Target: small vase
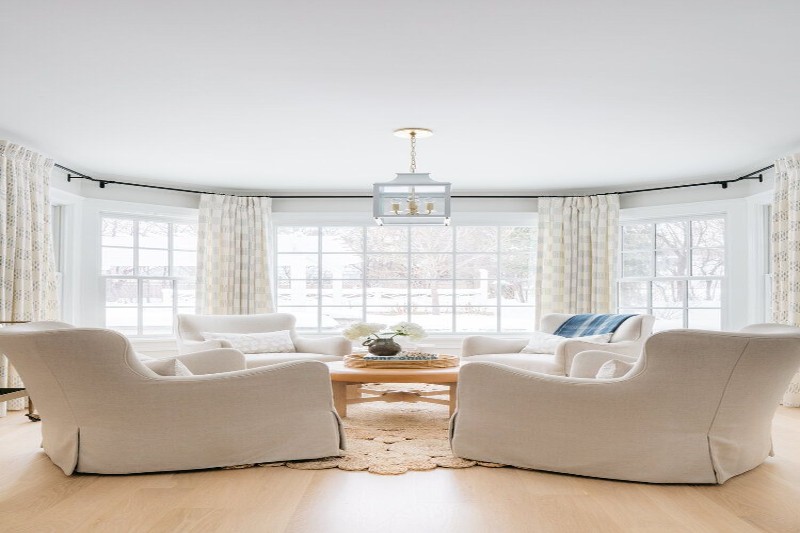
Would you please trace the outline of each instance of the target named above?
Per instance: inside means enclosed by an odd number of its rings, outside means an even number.
[[[386,338],[379,338],[371,341],[367,346],[370,353],[377,356],[395,356],[403,349],[400,345],[392,339]]]

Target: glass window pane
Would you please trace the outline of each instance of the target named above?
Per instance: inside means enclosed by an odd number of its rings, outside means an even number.
[[[408,256],[404,254],[374,254],[372,255],[367,255],[367,273],[366,275],[368,279],[408,279]]]
[[[449,280],[445,281],[431,280],[416,280],[411,282],[411,306],[433,306],[452,305],[453,286],[453,282]]]
[[[653,252],[627,252],[622,254],[622,277],[647,277],[653,275]]]
[[[537,231],[535,227],[519,226],[500,227],[500,237],[499,248],[500,252],[509,253],[519,252],[524,253],[535,253],[536,247],[536,239]]]
[[[653,309],[651,314],[655,316],[654,332],[667,330],[670,329],[678,329],[684,327],[684,309]]]
[[[725,236],[725,220],[721,218],[716,219],[696,220],[691,222],[692,242],[692,247],[720,247],[724,246]]]
[[[536,259],[535,254],[502,254],[500,257],[500,276],[504,278],[515,279],[529,279],[534,276],[536,267]]]
[[[322,305],[326,306],[330,305],[339,306],[357,307],[359,310],[363,305],[363,283],[359,280],[326,280],[321,289],[321,299]]]
[[[168,250],[161,250],[139,249],[139,263],[138,274],[144,276],[169,276],[169,254]]]
[[[725,255],[723,249],[692,249],[692,276],[721,276],[725,274]]]
[[[279,312],[286,313],[290,313],[296,317],[296,329],[315,329],[319,328],[318,307],[292,307],[279,305],[277,309]]]
[[[179,307],[176,311],[180,314],[195,314],[197,310],[193,307]]]
[[[322,252],[362,252],[364,247],[364,228],[360,227],[327,227],[322,229]]]
[[[105,327],[116,330],[127,335],[138,335],[138,308],[106,308],[105,319]]]
[[[497,277],[497,256],[492,254],[456,254],[455,259],[455,277],[459,279],[491,279]]]
[[[277,271],[280,279],[318,279],[319,275],[318,262],[320,257],[316,254],[278,254],[277,259]]]
[[[326,307],[321,307],[322,319],[321,329],[329,334],[338,333],[347,326],[353,323],[362,321],[362,317],[363,307]]]
[[[196,284],[195,280],[177,280],[177,305],[182,307],[184,306],[194,308],[196,303],[195,299],[196,295]],[[182,313],[186,311],[178,311]]]
[[[164,222],[159,222],[138,220],[139,236],[138,247],[167,249],[169,245],[169,224]]]
[[[500,301],[501,305],[533,305],[535,298],[535,281],[533,275],[529,278],[509,279],[504,279],[499,281],[500,293]],[[489,286],[490,296],[494,291],[494,287],[492,283]]]
[[[188,224],[176,223],[172,225],[173,231],[173,249],[192,250],[196,250],[197,246],[197,225],[193,224]]]
[[[686,247],[687,237],[687,223],[684,221],[679,221],[675,222],[666,222],[656,224],[656,249],[681,249]]]
[[[676,250],[672,251],[656,251],[656,277],[687,276],[688,264],[686,251],[682,250]]]
[[[390,325],[395,324],[399,322],[408,320],[407,308],[404,306],[394,306],[390,307],[366,307],[366,322],[379,323]],[[425,324],[419,323],[425,328],[427,328]]]
[[[195,277],[197,269],[196,262],[196,252],[192,251],[173,251],[173,275],[180,277]]]
[[[404,280],[403,281],[387,280],[369,280],[367,283],[366,296],[366,305],[391,306],[406,306],[408,301],[408,282]]]
[[[410,227],[411,250],[415,252],[450,252],[453,248],[453,228],[444,226],[433,226],[429,227]]]
[[[654,281],[652,284],[652,293],[653,307],[684,307],[685,303],[685,281]]]
[[[286,280],[287,287],[282,283],[279,285],[277,298],[278,305],[318,305],[319,301],[319,288],[317,282],[309,282],[306,280]]]
[[[620,306],[625,307],[648,307],[648,282],[619,282],[619,293],[618,297]]]
[[[501,330],[505,332],[528,332],[536,330],[535,323],[535,307],[516,307],[501,307]]]
[[[101,233],[102,237],[102,245],[107,246],[119,246],[134,247],[134,242],[133,232],[134,230],[134,221],[129,219],[112,218],[103,216]]]
[[[105,304],[108,306],[136,306],[138,302],[138,282],[134,279],[115,279],[111,278],[105,280]]]
[[[496,282],[488,283],[477,280],[460,280],[456,282],[456,289],[455,293],[456,305],[463,306],[493,306],[497,305]]]
[[[456,332],[488,332],[497,331],[497,307],[491,306],[482,307],[480,306],[472,306],[468,307],[455,307],[456,317]]]
[[[708,330],[721,330],[721,309],[690,309],[688,312],[688,327],[692,328]]]
[[[318,238],[319,231],[317,227],[296,227],[280,226],[277,230],[277,252],[317,252],[319,247]]]
[[[404,227],[366,227],[367,243],[367,252],[407,252],[408,248],[408,228]]]
[[[411,279],[453,279],[453,254],[429,254],[411,254]]]
[[[653,224],[628,224],[623,226],[622,231],[622,250],[651,250],[654,246],[654,229]]]
[[[102,250],[102,264],[101,273],[105,275],[134,275],[133,258],[133,249],[129,248],[108,248],[104,247]]]
[[[456,250],[459,252],[484,252],[495,253],[497,250],[498,236],[498,231],[497,227],[491,226],[460,226],[455,228],[456,236]]]
[[[363,256],[350,254],[322,254],[322,260],[323,278],[354,279],[363,279]]]
[[[173,333],[173,308],[146,308],[142,310],[143,324],[143,335],[169,335]]]
[[[698,280],[688,282],[688,296],[689,300],[688,304],[690,308],[705,307],[721,307],[721,280]]]
[[[173,284],[172,280],[148,280],[146,279],[142,281],[142,305],[146,307],[149,306],[171,306],[173,303]]]
[[[428,334],[434,333],[449,332],[453,330],[453,307],[412,307],[411,312],[411,321],[421,325],[425,329]]]

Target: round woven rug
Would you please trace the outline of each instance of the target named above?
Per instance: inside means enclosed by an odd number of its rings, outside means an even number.
[[[284,466],[295,469],[326,469],[335,468],[351,471],[368,471],[375,474],[396,475],[411,471],[431,470],[438,467],[449,468],[467,468],[475,466],[499,467],[504,465],[472,461],[452,456],[448,440],[448,406],[439,404],[396,402],[371,402],[348,405],[348,416],[343,419],[348,450],[341,456],[313,460],[263,464],[258,466]],[[422,384],[376,384],[369,387],[376,390],[410,390],[427,391],[442,390],[442,397],[447,398],[447,390],[434,385]]]

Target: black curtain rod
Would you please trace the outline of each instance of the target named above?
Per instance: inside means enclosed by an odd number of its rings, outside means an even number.
[[[580,195],[452,195],[452,198],[476,198],[480,199],[501,198],[523,198],[527,199],[544,198],[565,198],[577,196],[594,196],[650,192],[704,186],[718,185],[727,190],[729,184],[745,180],[758,179],[759,182],[763,182],[762,172],[774,168],[773,164],[734,179],[648,188]],[[170,187],[94,178],[56,163],[54,166],[68,173],[66,181],[70,182],[74,179],[84,179],[98,183],[100,188],[104,188],[108,184],[120,185],[197,194],[212,194],[234,196],[263,197],[291,199],[301,199],[305,198],[314,199],[357,198],[372,198],[372,195],[241,195]]]

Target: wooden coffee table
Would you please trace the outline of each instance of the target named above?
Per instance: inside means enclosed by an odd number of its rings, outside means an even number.
[[[459,367],[441,368],[411,368],[407,369],[363,368],[353,368],[345,367],[343,362],[326,362],[329,367],[332,382],[334,403],[337,413],[342,417],[346,417],[348,404],[382,401],[387,402],[421,402],[448,405],[451,416],[455,409]],[[435,391],[428,392],[422,391],[415,392],[401,391],[381,391],[365,388],[361,385],[365,383],[421,383],[449,385],[449,399],[432,398],[443,393]],[[348,385],[359,386],[355,394],[348,394]]]

